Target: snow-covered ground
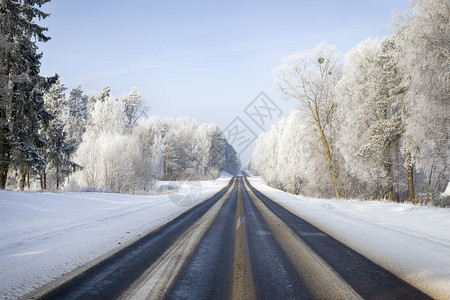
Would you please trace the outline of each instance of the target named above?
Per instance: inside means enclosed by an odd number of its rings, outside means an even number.
[[[450,208],[422,207],[409,204],[402,204],[349,200],[315,199],[292,195],[267,186],[260,178],[250,177],[251,184],[267,196],[295,214],[311,223],[362,254],[396,275],[437,299],[450,299]]]
[[[172,183],[178,190],[170,190],[168,195],[148,195],[142,196],[106,193],[23,193],[0,191],[0,299],[16,298],[77,268],[120,249],[140,236],[166,223],[191,207],[193,203],[202,201],[210,197],[226,185],[231,177],[226,175],[214,181],[189,182],[182,184]]]

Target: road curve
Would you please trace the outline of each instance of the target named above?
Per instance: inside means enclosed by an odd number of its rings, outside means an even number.
[[[431,299],[428,296],[288,211],[251,186],[246,177],[233,177],[228,186],[213,197],[191,209],[158,230],[150,234],[75,278],[52,290],[34,297],[45,299],[262,299]]]

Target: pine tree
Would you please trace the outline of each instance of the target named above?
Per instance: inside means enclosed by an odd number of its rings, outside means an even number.
[[[137,122],[145,113],[142,101],[142,97],[139,95],[136,87],[133,87],[129,94],[123,98],[120,99],[124,106],[124,117],[125,129],[127,133],[131,133]]]
[[[65,130],[68,134],[70,139],[74,140],[78,146],[82,140],[82,136],[86,130],[86,126],[88,117],[88,98],[83,92],[80,84],[77,87],[71,90],[67,103],[68,104],[64,113]]]

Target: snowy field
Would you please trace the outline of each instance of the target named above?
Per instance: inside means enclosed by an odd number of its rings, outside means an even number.
[[[192,205],[191,201],[200,202],[208,198],[227,185],[231,176],[223,176],[215,181],[203,181],[180,185],[176,191],[172,191],[167,195],[148,195],[142,196],[106,193],[23,193],[0,191],[0,299],[11,299],[25,294],[40,286],[77,268],[93,262],[122,248],[142,235],[171,220],[185,211]]]
[[[308,221],[337,239],[418,288],[437,299],[450,299],[450,209],[443,208],[414,206],[410,204],[401,204],[351,200],[313,199],[292,195],[269,187],[259,178],[251,176],[250,181],[255,187],[273,200],[300,217]]]

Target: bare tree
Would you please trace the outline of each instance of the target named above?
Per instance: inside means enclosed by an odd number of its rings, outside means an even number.
[[[275,70],[274,75],[276,87],[288,98],[292,98],[298,100],[302,109],[304,109],[308,117],[311,118],[311,125],[314,126],[314,133],[320,138],[320,142],[317,146],[317,153],[322,155],[325,159],[331,179],[334,185],[335,197],[340,198],[339,189],[337,179],[337,165],[334,155],[330,129],[330,121],[335,105],[333,99],[333,93],[334,87],[340,77],[341,67],[339,60],[334,48],[322,43],[312,50],[305,53],[297,53],[286,57],[283,64]]]

